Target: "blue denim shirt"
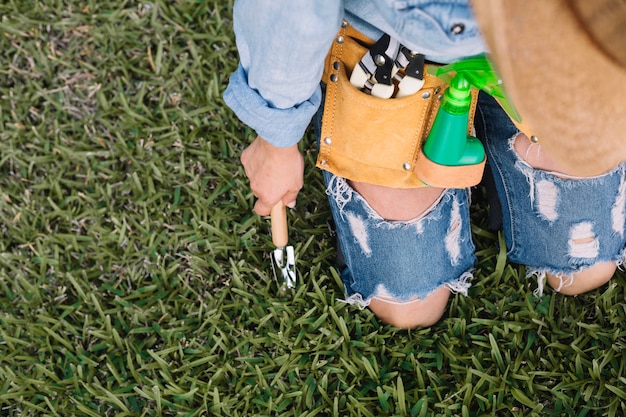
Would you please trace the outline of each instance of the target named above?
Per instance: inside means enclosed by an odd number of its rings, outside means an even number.
[[[443,63],[452,62],[461,58],[486,52],[486,47],[481,37],[468,0],[237,0],[234,7],[234,27],[240,59],[239,67],[231,76],[223,99],[240,119],[268,142],[278,147],[286,147],[297,143],[302,137],[321,101],[320,81],[325,57],[344,18],[358,30],[375,40],[386,32],[409,48],[421,52],[431,61]]]

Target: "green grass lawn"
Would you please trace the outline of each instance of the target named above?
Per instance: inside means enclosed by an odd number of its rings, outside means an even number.
[[[525,279],[524,268],[506,262],[498,234],[488,230],[483,189],[474,191],[473,225],[479,260],[470,297],[453,296],[444,319],[432,328],[406,332],[381,324],[370,312],[340,303],[343,288],[333,267],[335,242],[327,223],[330,217],[320,173],[314,168],[315,147],[311,137],[301,143],[306,157],[306,184],[296,209],[289,212],[290,237],[298,255],[299,287],[283,294],[272,274],[268,220],[252,214],[253,198],[237,157],[254,135],[224,105],[220,97],[237,62],[231,19],[232,0],[120,1],[7,0],[0,4],[0,384],[0,415],[5,416],[384,416],[623,416],[626,412],[626,343],[625,274],[620,271],[607,287],[572,299],[547,290],[543,298],[533,296],[534,283]]]

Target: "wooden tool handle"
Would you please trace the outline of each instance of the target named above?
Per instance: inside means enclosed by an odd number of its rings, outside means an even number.
[[[288,242],[288,233],[286,211],[286,207],[282,201],[279,201],[271,210],[270,217],[271,215],[271,230],[272,240],[275,246],[281,248],[286,246]]]

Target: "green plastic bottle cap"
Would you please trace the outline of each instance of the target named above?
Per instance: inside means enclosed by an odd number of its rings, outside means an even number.
[[[472,99],[470,90],[471,86],[468,80],[461,73],[457,73],[453,78],[447,90],[445,91],[442,106],[445,110],[452,114],[463,114],[468,112],[471,104]]]

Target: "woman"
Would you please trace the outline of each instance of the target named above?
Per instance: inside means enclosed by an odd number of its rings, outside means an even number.
[[[292,208],[303,183],[303,159],[296,146],[313,118],[320,135],[324,113],[345,103],[323,93],[344,71],[348,78],[355,67],[344,58],[355,51],[341,49],[337,63],[327,59],[329,49],[348,44],[369,48],[386,33],[406,48],[423,55],[429,63],[446,64],[488,52],[469,1],[455,0],[426,1],[326,0],[237,0],[234,11],[234,25],[241,62],[225,93],[224,99],[242,121],[259,134],[240,157],[257,200],[254,209],[259,215],[266,215],[279,200]],[[385,322],[405,329],[432,325],[443,316],[451,291],[467,294],[474,258],[469,222],[469,190],[462,188],[387,185],[350,178],[325,170],[324,174],[343,259],[342,272],[347,302],[367,306]],[[493,99],[482,94],[477,113],[476,127],[484,141],[502,207],[503,224],[510,260],[527,265],[530,274],[538,275],[541,290],[544,280],[563,294],[577,294],[597,287],[608,281],[623,258],[624,234],[613,218],[624,211],[624,164],[618,164],[586,179],[558,158],[558,151],[522,133]],[[317,139],[329,146],[354,138],[323,138]],[[361,125],[365,132],[377,123],[367,119]],[[381,132],[379,140],[386,144],[390,132]],[[370,148],[369,141],[355,145],[356,149]]]

